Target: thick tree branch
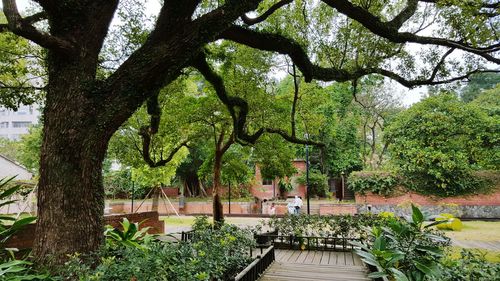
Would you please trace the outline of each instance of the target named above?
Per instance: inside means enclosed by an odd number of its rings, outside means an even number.
[[[254,31],[252,30],[237,26],[233,26],[221,34],[221,38],[229,40],[261,50],[272,51],[282,54],[288,55],[303,74],[306,82],[310,82],[313,79],[325,81],[332,81],[343,82],[355,79],[371,74],[379,74],[392,79],[409,88],[425,85],[435,85],[449,83],[455,81],[466,79],[472,74],[480,72],[499,72],[495,70],[483,70],[477,69],[460,76],[444,80],[437,81],[435,80],[437,72],[442,66],[446,57],[454,50],[450,49],[436,65],[433,72],[429,78],[411,80],[391,71],[376,67],[351,70],[350,71],[333,67],[331,68],[320,67],[312,63],[302,47],[296,42],[290,39],[280,35]]]
[[[241,140],[245,142],[253,144],[265,133],[277,134],[281,136],[286,140],[293,143],[302,144],[308,144],[320,146],[324,146],[324,144],[314,141],[297,138],[288,134],[283,130],[272,128],[261,128],[251,135],[246,130],[246,126],[248,111],[248,104],[244,99],[237,97],[228,95],[223,80],[217,73],[213,71],[211,67],[208,63],[204,54],[200,54],[192,63],[192,66],[196,68],[214,88],[218,97],[221,101],[228,109],[233,119],[234,133],[236,140]]]
[[[488,2],[482,2],[479,6],[483,8],[488,8],[495,9],[500,8],[500,1],[492,2]],[[419,0],[419,2],[433,3],[435,4],[439,2],[446,5],[447,4],[446,1],[434,0]],[[463,2],[472,6],[478,6],[478,2],[474,1],[463,0]]]
[[[459,41],[455,41],[442,38],[421,36],[407,32],[400,32],[398,31],[405,19],[411,17],[410,13],[416,11],[411,5],[413,1],[410,1],[408,6],[396,17],[394,22],[384,22],[378,17],[374,15],[362,8],[353,4],[347,0],[321,0],[326,4],[362,24],[362,25],[373,33],[395,43],[413,43],[443,46],[460,49],[480,56],[494,63],[500,64],[500,59],[493,56],[490,52],[494,52],[499,47],[499,43],[485,47],[474,47]]]
[[[31,41],[45,48],[50,49],[57,50],[67,54],[74,54],[76,50],[75,46],[70,42],[40,31],[35,28],[32,24],[35,21],[40,20],[43,15],[39,14],[23,19],[20,15],[15,0],[3,0],[3,10],[8,22],[7,26],[10,31]]]
[[[281,0],[272,6],[265,12],[259,16],[255,18],[251,18],[244,14],[241,18],[245,24],[249,25],[253,25],[261,22],[265,20],[277,10],[286,5],[294,1],[292,0]]]

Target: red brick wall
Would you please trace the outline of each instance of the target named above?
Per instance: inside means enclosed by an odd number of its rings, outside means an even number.
[[[466,205],[500,206],[500,190],[499,190],[492,194],[457,197],[442,198],[425,196],[409,191],[402,195],[391,197],[385,197],[369,193],[365,195],[356,194],[355,199],[357,204],[386,205],[396,205],[405,202],[412,202],[423,206],[428,205],[453,204],[462,205]]]
[[[133,223],[145,221],[141,225],[141,229],[145,227],[151,227],[148,231],[148,233],[153,234],[164,233],[164,221],[159,221],[159,217],[157,212],[147,212],[145,213],[125,214],[105,216],[105,225],[111,225],[114,227],[119,227],[121,222],[124,217],[126,217]],[[36,222],[25,227],[15,235],[10,238],[6,243],[6,248],[12,248],[25,249],[32,248],[36,229]]]
[[[336,205],[330,204],[326,204],[328,205],[320,205],[319,210],[320,215],[341,215],[348,214],[353,215],[357,213],[357,208],[355,204],[340,204]]]
[[[178,197],[179,193],[179,188],[169,187],[167,188],[162,188],[164,193],[169,197],[176,198]]]
[[[273,182],[275,191],[273,193],[273,185],[262,185],[262,177],[260,169],[258,165],[256,165],[255,170],[255,184],[249,188],[252,195],[261,199],[269,199],[273,198],[274,193],[276,197],[280,197],[279,186],[279,179],[275,179]],[[295,189],[290,192],[286,192],[282,197],[293,196],[299,196],[305,199],[306,189],[305,185],[299,184]],[[299,171],[295,176],[302,174],[306,169],[306,165],[305,161],[301,160],[293,160],[293,166]]]
[[[142,213],[124,214],[120,214],[106,215],[104,219],[106,225],[110,225],[116,228],[121,227],[120,222],[122,222],[125,217],[132,223],[138,223],[142,222],[140,229],[147,227],[151,227],[148,229],[148,233],[155,234],[164,233],[164,222],[159,220],[159,216],[158,212],[140,212]]]
[[[179,210],[179,205],[177,201],[172,201],[172,204],[175,210],[180,214],[188,215],[195,214],[212,214],[212,209],[213,207],[212,202],[186,202],[183,209]],[[231,202],[231,214],[247,214],[252,213],[252,203],[248,202]],[[130,211],[130,201],[125,203],[114,203],[110,204],[111,213],[122,213]],[[158,213],[162,215],[175,214],[175,213],[170,204],[165,205],[162,201],[158,205]],[[142,204],[140,208],[138,209],[140,202],[134,204],[134,209],[140,212],[148,212],[152,211],[152,205],[150,201]],[[223,207],[224,213],[228,214],[229,212],[228,202],[223,202]]]

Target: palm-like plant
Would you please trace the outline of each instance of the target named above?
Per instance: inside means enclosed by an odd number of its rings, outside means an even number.
[[[142,249],[145,247],[140,242],[147,240],[152,236],[147,233],[149,227],[139,229],[140,223],[131,223],[127,218],[123,218],[123,221],[119,224],[121,224],[123,230],[107,225],[104,233],[106,237],[108,242],[115,244],[122,245],[126,247],[132,247]]]

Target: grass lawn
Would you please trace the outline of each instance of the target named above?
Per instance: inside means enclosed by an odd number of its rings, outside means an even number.
[[[481,256],[483,256],[486,261],[494,263],[500,263],[500,251],[494,251],[482,249],[467,249],[469,250],[480,255]],[[458,259],[462,256],[460,255],[462,248],[452,246],[454,247],[450,247],[450,251],[447,254],[453,259]]]
[[[461,240],[493,241],[500,241],[500,222],[480,221],[464,221],[462,231],[445,231],[445,234],[452,239]]]
[[[500,241],[500,222],[482,221],[464,221],[462,231],[444,231],[447,236],[453,239],[458,240],[466,241],[470,240],[479,241],[486,241],[490,242],[495,241]],[[478,253],[483,256],[487,261],[491,262],[500,263],[500,251],[489,250],[483,249],[468,249],[474,252]],[[460,252],[462,248],[453,246],[449,254],[453,258],[458,259],[460,256]]]

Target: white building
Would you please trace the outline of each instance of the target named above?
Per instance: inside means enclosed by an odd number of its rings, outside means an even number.
[[[25,106],[24,105],[19,107],[18,111],[14,111],[0,107],[0,138],[6,138],[12,140],[19,140],[22,134],[28,134],[28,128],[32,125],[38,123],[40,112],[37,105]]]
[[[0,179],[14,177],[12,176],[16,176],[15,180],[29,180],[34,176],[27,169],[10,159],[4,156],[0,155]]]

